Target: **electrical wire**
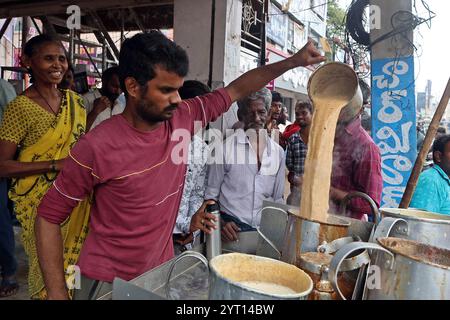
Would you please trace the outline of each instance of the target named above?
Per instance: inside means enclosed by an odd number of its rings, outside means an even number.
[[[369,56],[371,47],[377,43],[390,39],[392,48],[394,48],[394,65],[399,62],[400,57],[411,55],[415,57],[420,57],[419,49],[423,49],[419,44],[415,44],[408,38],[408,34],[411,30],[415,30],[421,24],[426,23],[429,28],[431,25],[431,21],[435,16],[435,14],[424,0],[421,1],[422,6],[427,10],[428,14],[427,18],[423,18],[419,17],[416,1],[414,0],[413,6],[416,14],[409,11],[400,10],[394,13],[391,17],[391,24],[392,30],[384,34],[372,42],[370,40],[369,34],[365,31],[364,27],[366,20],[365,13],[365,9],[369,4],[369,0],[353,0],[347,11],[345,24],[346,28],[344,37],[346,46],[354,63],[354,67],[359,76],[363,78],[370,76],[370,70],[362,72],[362,65],[370,65],[370,58]],[[404,88],[405,90],[415,83],[413,81]],[[397,47],[400,42],[403,47]]]
[[[289,13],[294,14],[300,13],[306,11],[316,8],[326,5],[330,4],[333,1],[330,1],[323,3],[319,5],[313,6],[297,11],[291,11],[279,13],[271,13],[267,14],[270,16],[279,15],[285,15]]]

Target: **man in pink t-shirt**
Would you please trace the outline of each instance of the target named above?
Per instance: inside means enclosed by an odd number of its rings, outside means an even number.
[[[110,284],[116,276],[129,280],[173,258],[172,234],[181,197],[186,169],[187,154],[179,150],[187,150],[191,139],[183,139],[186,135],[190,138],[195,132],[194,122],[200,122],[203,127],[227,111],[231,103],[263,87],[272,79],[292,68],[322,62],[324,59],[310,42],[295,55],[280,62],[249,71],[224,88],[203,96],[181,101],[178,92],[188,71],[188,59],[185,51],[158,31],[138,34],[125,41],[120,51],[119,72],[121,86],[126,96],[126,107],[123,113],[110,118],[81,138],[71,151],[59,176],[40,204],[36,221],[36,231],[38,254],[49,299],[64,299],[68,297],[64,279],[62,242],[59,225],[65,220],[77,203],[93,192],[95,199],[91,209],[90,230],[81,252],[78,264],[82,275],[82,295],[75,294],[75,298],[93,299],[102,294],[102,284]],[[196,219],[198,228],[208,234],[214,225],[213,216],[200,210],[201,219]]]

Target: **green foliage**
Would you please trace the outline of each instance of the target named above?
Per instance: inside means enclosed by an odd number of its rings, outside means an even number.
[[[346,13],[337,3],[337,0],[331,0],[328,2],[327,21],[327,38],[332,39],[336,37],[343,41],[344,36],[345,26],[344,20]]]

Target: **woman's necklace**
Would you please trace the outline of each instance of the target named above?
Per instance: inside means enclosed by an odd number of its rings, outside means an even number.
[[[33,87],[35,90],[39,95],[45,102],[54,115],[57,116],[57,112],[54,111],[54,110],[47,100],[41,93],[37,88],[38,87],[34,86]],[[58,92],[59,94],[59,91]]]

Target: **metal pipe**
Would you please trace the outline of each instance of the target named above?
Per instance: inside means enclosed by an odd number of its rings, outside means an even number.
[[[80,38],[77,39],[80,39],[80,42],[84,49],[86,53],[87,54],[90,61],[93,65],[95,69],[99,76],[100,78],[101,76],[101,74],[96,65],[96,64],[92,58],[89,52],[84,44],[81,40]]]
[[[42,32],[36,22],[34,17],[31,17],[31,21],[32,21],[35,27],[40,35],[42,34]]]
[[[212,0],[211,15],[211,20],[210,49],[209,73],[208,80],[208,85],[211,89],[212,87],[213,68],[214,48],[214,44],[215,22],[216,2],[215,0]]]
[[[0,39],[2,38],[8,27],[12,19],[13,18],[10,18],[6,19],[0,31]]]

